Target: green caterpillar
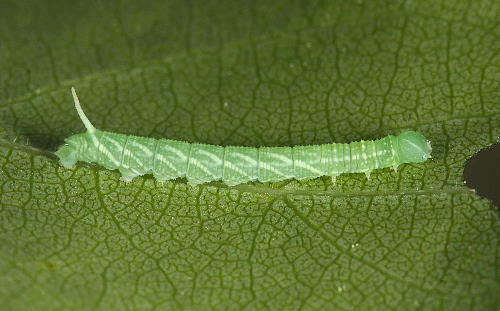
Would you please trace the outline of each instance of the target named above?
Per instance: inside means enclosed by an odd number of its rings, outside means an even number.
[[[72,94],[78,114],[88,132],[73,135],[65,139],[65,144],[58,149],[56,153],[62,166],[70,169],[78,161],[98,163],[107,169],[119,169],[122,180],[127,182],[140,175],[151,174],[160,181],[164,181],[184,177],[193,185],[219,180],[231,186],[257,180],[264,182],[275,182],[293,178],[299,180],[315,178],[326,175],[334,178],[343,173],[364,173],[368,176],[373,169],[391,167],[395,168],[403,163],[425,162],[431,155],[431,144],[424,136],[414,131],[403,132],[397,136],[389,135],[378,140],[353,142],[348,144],[336,143],[319,145],[284,147],[255,147],[220,146],[163,139],[140,137],[102,131],[95,128],[83,112],[74,88],[71,88]]]

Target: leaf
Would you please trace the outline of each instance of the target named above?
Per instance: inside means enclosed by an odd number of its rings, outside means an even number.
[[[494,206],[465,187],[461,177],[465,162],[478,150],[500,140],[500,30],[498,1],[224,1],[125,1],[85,2],[8,0],[0,5],[0,126],[2,137],[0,144],[0,298],[2,310],[242,309],[247,310],[494,310],[500,307],[500,221]],[[75,85],[85,111],[97,128],[115,132],[215,144],[255,146],[316,144],[378,138],[410,129],[421,131],[433,144],[433,159],[423,164],[402,165],[396,173],[387,169],[374,171],[368,182],[363,174],[344,174],[333,185],[328,177],[301,182],[293,180],[274,184],[249,183],[232,188],[218,182],[191,188],[183,179],[159,184],[149,175],[125,184],[119,181],[119,173],[83,163],[68,171],[59,166],[53,152],[65,137],[84,130],[73,107],[69,89]]]

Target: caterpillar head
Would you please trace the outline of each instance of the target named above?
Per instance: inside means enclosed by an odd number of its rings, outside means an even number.
[[[396,137],[398,141],[399,151],[399,158],[402,163],[413,163],[424,162],[431,157],[431,152],[432,150],[430,142],[421,134],[417,132],[413,131],[407,131],[400,134]]]
[[[55,153],[59,158],[59,163],[66,168],[70,168],[75,164],[77,160],[78,150],[78,145],[75,143],[79,140],[75,136],[79,135],[78,134],[69,137],[64,140],[65,144],[60,147],[59,148]]]
[[[55,153],[59,158],[61,165],[66,168],[70,168],[79,160],[77,155],[81,154],[81,150],[87,145],[85,134],[76,134],[69,137],[64,140],[64,145],[60,146],[58,150]]]

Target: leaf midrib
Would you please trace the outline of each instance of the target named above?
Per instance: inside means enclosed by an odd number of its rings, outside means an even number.
[[[198,185],[201,187],[213,187],[222,189],[231,188],[243,192],[258,194],[264,194],[274,198],[282,198],[290,195],[305,196],[326,196],[334,198],[365,197],[398,196],[420,196],[424,195],[453,194],[474,194],[475,190],[459,184],[443,189],[430,189],[408,190],[403,189],[397,190],[379,190],[343,192],[324,190],[309,189],[305,190],[299,189],[282,189],[272,188],[250,184],[242,184],[232,187],[226,185],[221,182],[212,182],[204,185]],[[0,147],[17,150],[32,156],[41,156],[58,163],[58,157],[52,152],[30,146],[8,141],[4,139],[0,139]],[[77,165],[93,171],[109,171],[103,168],[96,164],[79,162]],[[177,179],[169,182],[176,184],[185,184],[185,180]],[[146,177],[140,177],[155,179],[147,174]]]

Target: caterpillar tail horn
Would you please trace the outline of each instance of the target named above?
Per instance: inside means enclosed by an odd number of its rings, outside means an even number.
[[[75,107],[80,118],[87,130],[87,131],[91,133],[95,131],[96,129],[92,124],[84,113],[82,109],[77,95],[74,87],[72,87],[71,90],[73,96]]]

